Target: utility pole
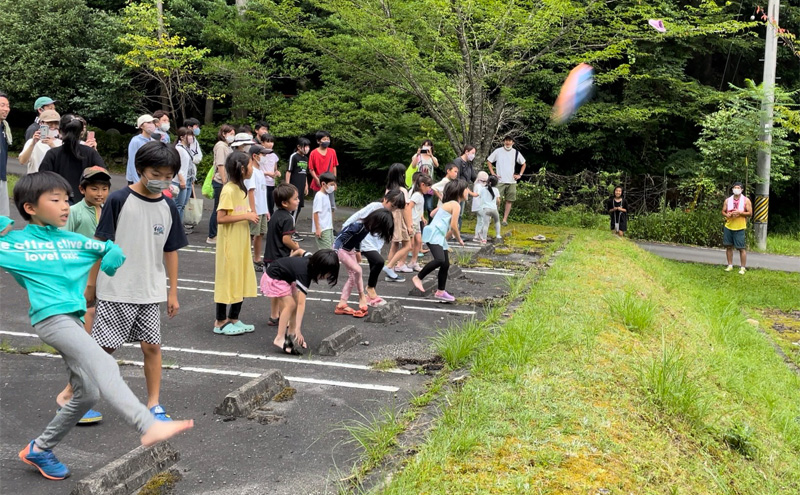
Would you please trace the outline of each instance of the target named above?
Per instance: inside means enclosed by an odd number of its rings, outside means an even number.
[[[756,243],[759,250],[765,250],[767,237],[769,200],[773,114],[775,91],[776,61],[777,55],[777,39],[776,32],[779,20],[780,0],[769,0],[767,11],[767,25],[763,77],[764,96],[761,107],[760,138],[763,143],[757,154],[757,174],[760,179],[755,188],[756,195],[753,214]]]

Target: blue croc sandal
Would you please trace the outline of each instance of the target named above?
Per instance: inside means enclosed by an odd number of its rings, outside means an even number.
[[[215,334],[229,336],[234,336],[244,334],[245,330],[231,323],[227,323],[221,327],[214,326],[213,331]]]
[[[246,324],[240,320],[235,323],[232,324],[232,325],[241,329],[246,333],[250,333],[254,331],[255,330],[255,326],[254,325]]]
[[[155,419],[159,421],[172,421],[172,417],[168,415],[163,407],[159,404],[150,408],[150,412],[154,415]]]
[[[99,422],[103,420],[103,415],[99,412],[91,409],[76,423],[79,425],[84,425],[93,424]],[[60,406],[55,412],[60,413],[62,409]]]

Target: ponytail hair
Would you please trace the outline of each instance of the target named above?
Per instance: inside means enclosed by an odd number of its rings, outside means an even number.
[[[489,176],[487,184],[488,184],[488,188],[487,188],[493,200],[495,199],[495,196],[493,188],[497,187],[498,182],[498,178],[496,175],[493,175]]]
[[[432,184],[432,180],[430,176],[426,174],[416,173],[414,174],[417,175],[413,185],[412,194],[420,191],[420,185],[425,185],[431,188]]]
[[[64,148],[71,157],[77,160],[81,160],[85,157],[81,152],[80,145],[81,136],[83,132],[85,124],[81,118],[72,114],[67,114],[62,117],[59,126],[59,132],[62,138]]]

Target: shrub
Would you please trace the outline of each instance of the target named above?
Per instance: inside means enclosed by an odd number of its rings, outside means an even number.
[[[362,179],[350,179],[344,178],[338,184],[338,191],[336,195],[336,201],[337,205],[347,207],[356,208],[360,209],[371,202],[378,201],[383,197],[384,189],[383,184],[373,181]]]
[[[577,204],[563,207],[557,211],[549,211],[538,213],[532,215],[532,221],[544,225],[577,228],[600,229],[608,229],[608,216],[597,213],[584,204]]]
[[[692,211],[686,211],[678,209],[665,208],[661,211],[633,217],[629,219],[629,226],[628,235],[632,238],[645,240],[715,247],[722,244],[722,233],[723,220],[719,209],[704,208]]]
[[[520,181],[517,185],[517,198],[515,202],[510,215],[512,220],[527,222],[533,221],[534,217],[538,213],[549,211],[554,206],[556,198],[556,193],[546,186],[529,182],[524,182]]]

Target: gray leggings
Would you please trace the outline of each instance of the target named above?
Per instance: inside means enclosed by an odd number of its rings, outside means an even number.
[[[141,403],[123,380],[115,359],[101,348],[84,329],[79,319],[72,316],[58,315],[46,319],[34,325],[34,329],[43,342],[55,348],[62,356],[69,372],[69,380],[74,392],[73,397],[50,422],[45,430],[35,441],[36,446],[42,449],[52,449],[62,440],[84,415],[102,397],[142,434],[153,425],[156,420],[147,408]]]
[[[480,230],[476,233],[483,239],[487,239],[490,224],[493,220],[495,229],[495,237],[501,237],[501,226],[499,212],[496,210],[481,209],[478,213],[480,226]]]

